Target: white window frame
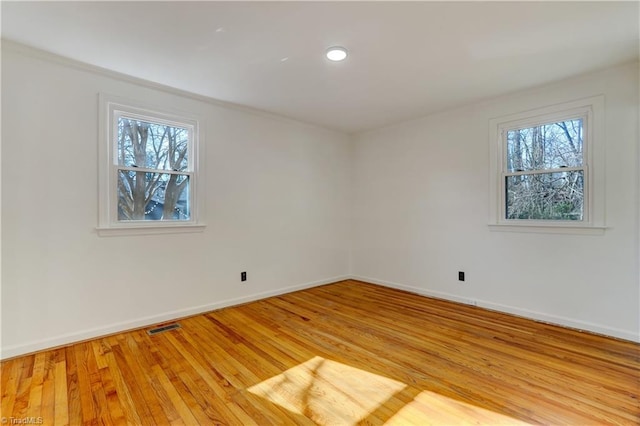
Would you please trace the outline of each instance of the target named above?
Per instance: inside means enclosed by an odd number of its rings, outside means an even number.
[[[604,233],[605,228],[604,135],[604,96],[596,96],[588,98],[540,108],[493,119],[489,121],[490,131],[489,139],[490,147],[490,215],[489,228],[494,231],[531,232],[584,234],[596,235]],[[507,148],[507,131],[512,130],[577,118],[583,119],[583,166],[564,169],[561,171],[583,170],[585,190],[583,204],[583,221],[513,219],[506,219],[506,188],[505,177],[513,174],[507,170],[506,158]]]
[[[198,120],[172,111],[161,109],[140,102],[100,93],[99,98],[99,180],[98,225],[96,229],[100,236],[161,234],[174,233],[201,232],[204,228],[202,207],[204,202],[203,178],[199,161],[203,154],[201,129]],[[117,137],[118,119],[123,116],[151,122],[187,128],[190,136],[188,150],[189,171],[182,173],[189,175],[190,220],[118,220],[117,208],[118,200],[117,191],[118,169],[128,169],[118,164],[118,150]]]

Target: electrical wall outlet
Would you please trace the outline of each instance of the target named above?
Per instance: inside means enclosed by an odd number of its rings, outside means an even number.
[[[242,282],[247,281],[247,272],[241,272],[241,280]]]
[[[458,274],[458,280],[464,282],[465,280],[465,272],[461,271],[459,271]]]

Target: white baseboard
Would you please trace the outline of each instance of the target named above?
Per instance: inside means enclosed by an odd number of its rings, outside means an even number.
[[[578,320],[480,300],[476,300],[444,292],[440,292],[362,276],[352,275],[344,275],[269,291],[184,309],[177,310],[94,328],[6,347],[1,348],[0,359],[5,359],[104,336],[203,313],[279,295],[349,279],[353,279],[402,290],[421,295],[480,307],[558,325],[605,335],[635,342],[640,342],[640,336],[633,332]]]
[[[35,352],[101,337],[112,334],[191,316],[231,306],[238,305],[279,295],[349,279],[350,277],[345,275],[272,290],[241,297],[163,313],[108,325],[60,335],[44,339],[1,348],[0,359],[6,359]]]
[[[486,301],[473,299],[444,292],[435,291],[367,277],[352,275],[351,279],[367,282],[406,291],[420,295],[471,305],[535,320],[571,328],[595,333],[626,340],[634,342],[640,342],[640,334],[630,331],[560,316],[525,309]]]

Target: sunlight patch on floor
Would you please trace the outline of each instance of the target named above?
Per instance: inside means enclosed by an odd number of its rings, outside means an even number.
[[[303,415],[322,425],[343,425],[354,424],[362,420],[395,394],[407,387],[404,383],[317,356],[311,359],[248,389],[251,393],[267,399],[292,412]]]
[[[372,416],[369,420],[376,422],[384,421],[389,425],[436,425],[449,424],[462,425],[466,424],[501,425],[529,425],[522,421],[432,392],[410,388],[404,383],[334,361],[317,356],[249,388],[249,392],[266,399],[294,413],[305,416],[320,425],[354,425]]]
[[[385,425],[405,425],[409,424],[430,425],[464,425],[469,424],[480,425],[528,425],[528,423],[482,408],[446,397],[429,391],[423,391],[407,404],[385,423]]]

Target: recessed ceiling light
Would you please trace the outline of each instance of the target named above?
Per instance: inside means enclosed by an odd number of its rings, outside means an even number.
[[[335,47],[330,47],[326,52],[326,56],[329,60],[334,61],[340,61],[344,60],[347,56],[347,51],[344,47],[338,46],[333,46]]]

